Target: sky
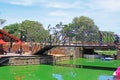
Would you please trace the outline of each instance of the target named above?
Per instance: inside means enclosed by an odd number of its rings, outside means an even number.
[[[5,19],[7,20],[4,25],[0,25],[1,28],[6,25],[17,23],[20,23],[25,20],[30,20],[37,21],[43,24],[43,27],[47,29],[47,27],[50,23],[52,28],[53,27],[60,22],[64,23],[62,24],[67,24],[71,23],[74,17],[86,16],[92,19],[102,32],[103,31],[109,31],[116,32],[114,33],[120,35],[120,0],[0,0],[0,18]]]

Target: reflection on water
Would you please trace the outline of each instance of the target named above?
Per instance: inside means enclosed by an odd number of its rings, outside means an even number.
[[[98,80],[113,80],[113,76],[100,75],[98,78]],[[53,78],[54,77],[58,80],[63,80],[62,75],[58,74],[53,74]],[[76,76],[72,73],[71,76],[74,77]]]
[[[88,60],[84,59],[77,59],[75,60],[70,61],[64,63],[68,65],[67,66],[72,64],[72,68],[71,66],[67,67],[65,67],[65,65],[60,66],[44,65],[40,65],[18,66],[6,66],[0,67],[0,80],[108,80],[109,77],[109,80],[112,80],[112,76],[111,76],[114,71],[112,68],[112,67],[109,68],[113,70],[111,70],[107,69],[109,70],[104,70],[107,66],[111,66],[116,67],[116,65],[110,65],[115,63],[115,64],[119,65],[119,63],[115,61],[110,61],[108,62],[99,60],[89,59]],[[93,66],[94,64],[94,67],[91,68],[91,66]],[[105,68],[104,69],[100,69],[102,68],[104,67]],[[98,66],[97,68],[95,67]],[[102,65],[103,67],[101,67]],[[80,66],[81,65],[83,66]]]
[[[98,80],[113,80],[113,76],[110,76],[103,75],[99,76]]]
[[[90,69],[77,68],[69,67],[58,66],[42,65],[34,65],[30,66],[31,65],[27,66],[6,66],[0,67],[0,80],[98,80],[100,75],[102,75],[111,76],[113,72],[113,71],[100,70]]]
[[[58,80],[63,80],[62,77],[62,75],[58,74],[52,74],[53,76],[54,77]]]
[[[63,78],[61,74],[52,74],[54,78],[56,78],[58,80],[63,80]],[[68,75],[75,79],[76,75],[76,73],[72,72],[70,72],[70,75]]]

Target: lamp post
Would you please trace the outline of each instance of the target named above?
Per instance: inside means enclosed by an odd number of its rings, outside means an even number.
[[[22,34],[24,30],[20,29],[19,28],[20,34],[20,41],[22,41],[18,44],[20,44],[19,52],[21,56],[23,51],[22,46],[23,37],[24,37]]]

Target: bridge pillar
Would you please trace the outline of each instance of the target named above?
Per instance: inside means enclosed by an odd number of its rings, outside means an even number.
[[[94,49],[92,48],[83,48],[83,57],[88,58],[94,58]]]
[[[82,48],[80,47],[75,47],[75,53],[74,57],[77,58],[82,58]]]
[[[82,48],[80,47],[67,47],[65,53],[66,55],[73,56],[74,60],[76,58],[78,58],[82,57]]]

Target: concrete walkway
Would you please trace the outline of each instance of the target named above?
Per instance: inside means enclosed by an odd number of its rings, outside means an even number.
[[[4,57],[17,56],[37,56],[35,55],[31,55],[30,53],[22,54],[23,55],[12,53],[8,53],[5,55],[0,55],[0,57]]]

